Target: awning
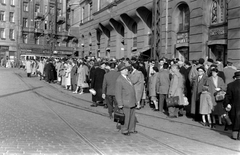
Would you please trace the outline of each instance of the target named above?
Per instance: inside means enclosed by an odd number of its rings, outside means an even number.
[[[133,51],[137,51],[137,47],[132,47],[131,50]]]
[[[209,45],[214,45],[218,44],[227,45],[227,40],[226,39],[222,39],[220,40],[210,40],[206,43]]]
[[[139,52],[142,53],[151,49],[150,45],[149,45],[145,47]]]
[[[189,43],[183,43],[179,44],[176,44],[176,48],[187,47],[189,47]]]

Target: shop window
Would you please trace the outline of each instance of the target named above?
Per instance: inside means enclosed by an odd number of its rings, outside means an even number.
[[[35,12],[40,12],[40,6],[41,5],[37,4],[35,6]]]
[[[179,16],[179,32],[185,31],[189,31],[190,16],[190,12],[188,6],[184,4],[183,4],[179,6],[180,15]]]
[[[211,13],[211,23],[212,25],[217,24],[223,23],[226,22],[226,0],[212,0]]]

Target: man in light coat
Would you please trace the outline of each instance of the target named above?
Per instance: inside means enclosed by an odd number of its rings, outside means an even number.
[[[118,108],[122,109],[122,110],[125,115],[125,121],[124,125],[121,126],[121,131],[123,135],[130,135],[130,133],[138,133],[135,131],[136,123],[135,109],[136,103],[136,96],[134,87],[132,83],[128,77],[128,67],[123,63],[121,63],[118,67],[118,71],[122,74],[117,78],[115,92]]]
[[[164,62],[162,71],[158,73],[157,79],[156,82],[157,92],[159,95],[159,111],[161,112],[165,112],[163,111],[164,105],[164,103],[167,97],[169,91],[170,81],[170,73],[168,67],[169,67],[168,63],[165,63]]]
[[[235,72],[237,71],[235,67],[234,68],[231,62],[227,62],[227,65],[223,70],[225,77],[225,83],[228,84],[234,81],[233,77]]]

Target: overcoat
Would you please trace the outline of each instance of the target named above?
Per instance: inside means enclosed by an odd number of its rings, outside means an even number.
[[[232,82],[227,85],[227,89],[224,102],[224,107],[227,107],[228,103],[229,104],[231,105],[231,109],[229,113],[230,118],[233,124],[232,126],[232,130],[235,131],[240,131],[240,79],[238,79]]]
[[[235,72],[238,71],[236,69],[231,66],[228,66],[224,68],[223,71],[225,76],[225,80],[226,84],[230,84],[229,83],[234,81],[233,77]]]
[[[48,81],[54,81],[56,78],[56,71],[54,65],[50,62],[46,64],[44,68],[45,76],[45,80]]]
[[[183,75],[179,72],[177,73],[173,73],[173,78],[172,78],[170,83],[169,94],[172,96],[179,96],[179,103],[177,104],[182,105],[184,104],[184,97],[183,99],[184,95],[183,93],[184,91],[184,80]]]
[[[223,102],[216,102],[215,97],[215,93],[218,91],[214,90],[217,88],[221,88],[221,90],[226,91],[226,87],[224,82],[222,78],[218,76],[217,75],[218,80],[217,85],[216,87],[213,82],[213,77],[211,77],[213,76],[209,77],[207,81],[207,85],[209,86],[209,91],[211,95],[212,99],[212,104],[213,102],[214,109],[212,113],[214,115],[222,115],[224,112],[223,106]]]
[[[105,73],[105,70],[104,70],[100,68],[96,68],[94,71],[92,76],[91,87],[92,88],[96,91],[96,95],[93,97],[95,98],[94,101],[101,101],[99,102],[103,101],[102,94],[102,86]]]
[[[211,95],[209,92],[205,91],[203,91],[200,96],[200,104],[199,113],[202,114],[210,114],[213,108],[213,105]]]
[[[71,75],[72,65],[68,64],[65,72],[65,85],[67,86],[71,86]]]
[[[115,91],[115,95],[117,102],[118,106],[122,106],[126,107],[131,108],[136,106],[136,101],[137,103],[136,97],[135,90],[132,84],[129,83],[126,79],[126,78],[121,75],[120,74],[118,78],[117,78]]]
[[[83,65],[81,65],[79,66],[77,71],[78,75],[77,85],[81,87],[82,87],[83,83],[87,82],[86,81],[86,77],[85,68],[84,70]]]
[[[77,69],[78,69],[77,65],[75,65],[72,67],[71,74],[71,80],[72,90],[74,90],[75,92],[77,85]]]
[[[129,77],[134,87],[136,95],[137,102],[140,102],[141,99],[143,94],[144,88],[144,76],[141,71],[135,70],[135,72],[134,70],[130,76],[129,74]]]
[[[157,93],[162,94],[168,94],[170,85],[170,74],[169,70],[163,69],[162,71],[158,73],[156,83],[157,89]]]
[[[157,87],[156,83],[158,75],[158,73],[155,73],[155,74],[149,77],[149,82],[148,80],[149,88],[148,86],[149,90],[149,96],[152,97],[156,97],[157,95]]]
[[[191,105],[191,114],[198,114],[199,112],[199,107],[200,102],[197,102],[200,100],[200,96],[204,85],[207,83],[207,78],[208,78],[205,73],[199,82],[198,80],[199,76],[195,76],[192,80],[192,90]]]

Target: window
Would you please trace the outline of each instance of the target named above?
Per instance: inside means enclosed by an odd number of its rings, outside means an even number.
[[[5,21],[5,12],[4,11],[0,11],[0,21]]]
[[[40,21],[35,21],[35,28],[39,29],[40,27]]]
[[[54,7],[51,6],[50,9],[50,14],[54,14]]]
[[[58,11],[57,14],[57,16],[61,16],[61,9],[56,10]]]
[[[0,28],[0,31],[1,39],[5,39],[5,29],[4,28]]]
[[[81,18],[81,23],[85,22],[84,21],[84,11],[85,11],[84,7],[82,7]]]
[[[14,14],[15,13],[11,12],[9,14],[9,20],[10,22],[14,22]]]
[[[3,4],[6,4],[6,0],[1,0],[2,5]]]
[[[59,25],[57,26],[58,32],[61,32],[61,26]]]
[[[89,2],[89,11],[88,20],[91,20],[92,18],[92,2]]]
[[[183,31],[187,31],[189,30],[190,16],[190,12],[188,6],[187,6],[183,4],[184,5],[180,5],[179,8],[180,12],[179,19],[179,32]]]
[[[44,26],[46,30],[48,27],[48,21],[46,19],[44,25],[46,26]]]
[[[23,18],[23,27],[26,27],[24,28],[28,27],[28,19],[27,18]]]
[[[35,44],[39,45],[40,41],[40,37],[38,36],[36,36],[35,39]]]
[[[23,43],[27,44],[28,39],[28,35],[26,34],[24,34],[22,35],[23,39]]]
[[[97,11],[101,10],[100,9],[101,0],[98,0],[97,7]]]
[[[23,4],[23,9],[24,11],[28,11],[28,4],[29,3],[25,2]]]
[[[48,11],[48,5],[45,5],[45,9],[44,12],[47,13]]]
[[[13,40],[14,38],[15,40],[14,33],[14,29],[10,29],[9,32],[9,38]]]
[[[40,6],[41,5],[37,4],[35,6],[35,12],[40,12]]]
[[[15,0],[10,0],[10,4],[11,6],[15,6]]]

